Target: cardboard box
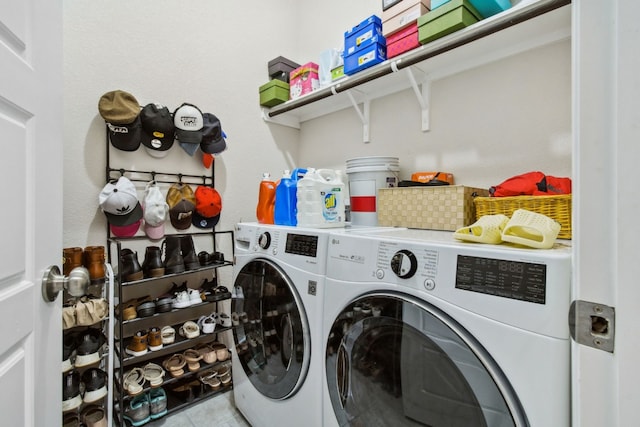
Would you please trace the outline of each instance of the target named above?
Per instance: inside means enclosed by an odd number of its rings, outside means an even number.
[[[431,41],[452,33],[475,23],[482,19],[479,13],[468,0],[449,0],[448,2],[418,18],[418,36],[421,44],[425,44]]]
[[[311,62],[309,62],[297,68],[290,73],[290,99],[294,99],[318,89],[319,87],[318,64]]]
[[[386,59],[386,41],[383,36],[378,36],[383,43],[376,43],[368,45],[366,48],[360,49],[354,53],[344,58],[344,74],[351,75],[382,62]]]
[[[489,190],[459,185],[451,186],[382,188],[378,190],[377,199],[378,226],[394,226],[423,229],[454,231],[458,228],[472,224],[476,219],[473,199],[477,196],[485,197],[489,195]]]
[[[358,50],[363,49],[378,41],[372,40],[377,36],[382,38],[382,22],[378,16],[372,15],[360,23],[344,33],[344,52],[343,56],[346,57],[354,53]]]
[[[452,173],[442,172],[424,172],[414,172],[411,176],[411,180],[414,181],[426,183],[430,181],[436,177],[436,174],[438,180],[447,182],[452,185],[454,184],[454,178]]]
[[[416,22],[419,17],[430,11],[429,6],[430,0],[403,0],[402,2],[383,12],[382,16],[382,32],[384,36],[388,38],[389,35],[398,31]]]
[[[282,56],[280,56],[268,62],[268,74],[270,79],[277,79],[289,83],[290,72],[299,67],[300,65]]]
[[[259,87],[260,103],[261,106],[271,107],[286,102],[289,98],[289,84],[278,79],[272,79],[271,81]]]
[[[387,58],[391,58],[420,46],[418,38],[418,32],[417,21],[405,28],[387,36]]]
[[[473,5],[483,18],[487,18],[510,8],[511,6],[511,0],[469,0],[472,5]]]

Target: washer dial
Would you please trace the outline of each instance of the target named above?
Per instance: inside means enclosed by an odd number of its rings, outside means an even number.
[[[258,240],[258,244],[260,248],[265,249],[269,248],[269,247],[271,243],[271,237],[269,232],[264,232],[259,236]]]
[[[401,250],[396,252],[392,258],[390,263],[391,269],[398,277],[405,279],[410,278],[416,274],[417,268],[417,260],[414,254],[407,250]]]

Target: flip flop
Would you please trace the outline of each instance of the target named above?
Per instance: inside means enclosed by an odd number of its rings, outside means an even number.
[[[481,217],[474,223],[468,226],[457,229],[454,234],[454,238],[459,240],[482,243],[497,244],[501,243],[502,239],[501,238],[503,230],[510,218],[502,214],[496,214],[494,215],[486,215]]]
[[[502,232],[502,240],[507,242],[514,243],[538,249],[550,249],[554,244],[561,228],[561,224],[549,217],[545,215],[522,209],[518,209],[514,213]]]

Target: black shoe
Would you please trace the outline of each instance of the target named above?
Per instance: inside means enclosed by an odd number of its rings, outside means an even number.
[[[202,251],[198,253],[198,259],[201,267],[202,266],[207,266],[213,264],[213,260],[211,256],[212,255],[205,251]]]
[[[194,243],[191,235],[184,235],[180,237],[180,243],[181,251],[186,271],[187,270],[192,270],[196,269],[200,267],[200,263],[194,247]]]
[[[165,275],[165,268],[161,256],[161,251],[160,247],[156,246],[150,246],[146,248],[144,262],[143,260],[142,268],[145,278],[159,277]]]
[[[63,412],[75,410],[82,404],[82,398],[80,392],[80,375],[77,371],[73,370],[64,375],[62,385],[63,386],[62,393],[63,397],[62,408]]]
[[[94,364],[100,360],[99,350],[106,341],[104,334],[100,330],[93,328],[89,328],[79,337],[76,352],[75,367],[82,367]]]
[[[64,334],[63,339],[63,344],[62,367],[62,373],[65,373],[69,371],[74,367],[72,359],[73,359],[76,351],[77,344],[77,334],[71,332]]]
[[[181,273],[185,271],[184,259],[182,255],[180,238],[177,236],[168,236],[162,243],[165,255],[163,262],[164,264],[166,274],[172,274]]]
[[[82,373],[82,379],[85,389],[83,399],[84,403],[91,403],[96,402],[101,399],[107,394],[106,377],[106,373],[100,369],[96,368],[91,368]]]
[[[120,255],[122,267],[122,271],[121,276],[124,282],[128,282],[132,281],[141,280],[144,276],[142,268],[139,263],[137,253],[125,248],[122,250]]]

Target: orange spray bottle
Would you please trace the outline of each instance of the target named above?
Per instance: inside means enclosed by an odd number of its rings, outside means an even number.
[[[256,214],[259,224],[274,224],[274,211],[275,205],[276,183],[272,181],[268,172],[264,172],[262,180],[260,183],[258,202],[256,210]]]

